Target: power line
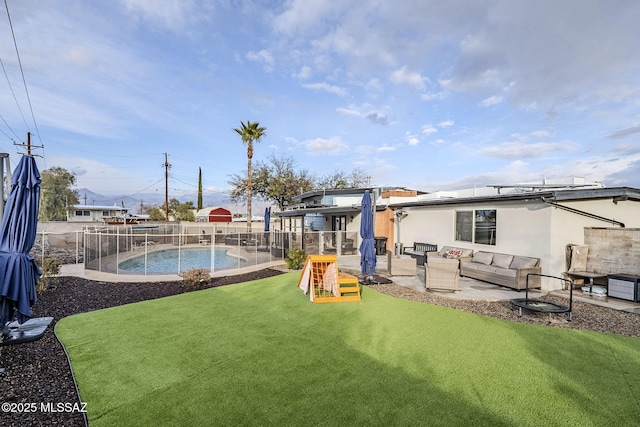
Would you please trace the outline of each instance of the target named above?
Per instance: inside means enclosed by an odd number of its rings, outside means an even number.
[[[29,107],[34,125],[39,140],[41,145],[43,145],[38,127],[35,118],[27,86],[23,68],[20,56],[10,15],[8,7],[7,0],[4,0],[5,6],[10,27],[13,39],[20,70],[25,91],[28,102]]]
[[[28,126],[25,118],[21,108],[14,91],[9,78],[3,62],[1,58],[0,59],[0,65],[2,66],[3,72],[4,74],[13,97],[21,116],[26,127],[28,130]],[[5,118],[1,118],[6,125],[17,138],[20,139],[20,138],[4,119]]]

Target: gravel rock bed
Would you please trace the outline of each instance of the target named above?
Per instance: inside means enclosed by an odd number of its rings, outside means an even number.
[[[42,339],[34,342],[0,348],[0,367],[6,368],[6,372],[0,374],[0,403],[38,404],[38,410],[31,412],[3,412],[0,416],[0,425],[5,426],[85,426],[84,414],[77,412],[40,411],[40,403],[80,405],[74,380],[64,350],[53,333],[56,321],[69,315],[188,292],[196,289],[179,282],[121,283],[97,282],[75,277],[61,277],[58,285],[42,294],[33,308],[33,317],[53,316],[55,320]],[[508,302],[498,302],[455,300],[429,292],[419,292],[393,284],[369,286],[379,292],[403,299],[432,304],[522,323],[531,323],[558,327],[598,331],[640,337],[640,315],[610,309],[574,301],[573,321],[569,322],[559,315],[553,315],[550,323],[548,314],[526,312],[519,318]],[[215,278],[197,289],[209,288],[274,276],[283,272],[276,269],[266,269],[252,273]]]
[[[523,323],[546,325],[561,328],[587,330],[640,337],[640,315],[608,308],[574,300],[572,307],[572,320],[568,322],[563,314],[552,314],[550,322],[548,313],[533,312],[523,310],[522,317],[518,316],[518,310],[513,310],[510,301],[497,301],[459,300],[448,298],[433,292],[419,292],[393,283],[391,284],[370,286],[378,291],[398,298],[438,305],[469,312],[485,316]],[[564,305],[568,305],[568,299],[552,296],[545,296],[543,300]]]

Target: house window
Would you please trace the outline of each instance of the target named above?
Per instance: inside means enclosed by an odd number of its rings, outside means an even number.
[[[75,216],[82,216],[83,211],[81,210],[76,210],[75,212]]]
[[[76,210],[75,212],[75,216],[90,216],[90,211],[86,210]]]
[[[455,240],[460,241],[469,242],[473,242],[473,212],[469,211],[461,212],[463,211],[456,211],[456,233]]]
[[[496,245],[496,230],[497,224],[496,217],[497,217],[495,208],[487,210],[461,211],[456,211],[456,232],[455,240],[479,244]]]

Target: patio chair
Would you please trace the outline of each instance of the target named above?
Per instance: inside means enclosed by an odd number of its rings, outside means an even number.
[[[459,259],[433,258],[429,258],[428,262],[425,266],[425,285],[427,289],[450,290],[454,292],[459,290]]]

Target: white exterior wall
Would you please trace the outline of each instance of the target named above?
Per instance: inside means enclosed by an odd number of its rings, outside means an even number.
[[[605,222],[566,211],[541,202],[516,202],[495,204],[487,203],[405,208],[409,215],[400,222],[400,240],[405,246],[412,246],[414,241],[437,244],[439,248],[445,246],[456,246],[474,249],[474,251],[485,251],[536,257],[541,259],[542,274],[561,277],[566,268],[565,249],[567,244],[584,244],[584,227],[599,227],[608,226]],[[471,211],[478,209],[497,209],[496,246],[455,241],[455,211]],[[640,227],[640,203],[629,201],[613,204],[610,199],[573,202],[560,202],[560,204],[601,216],[624,222],[627,227]],[[561,281],[543,278],[542,287],[546,290],[561,288]]]

